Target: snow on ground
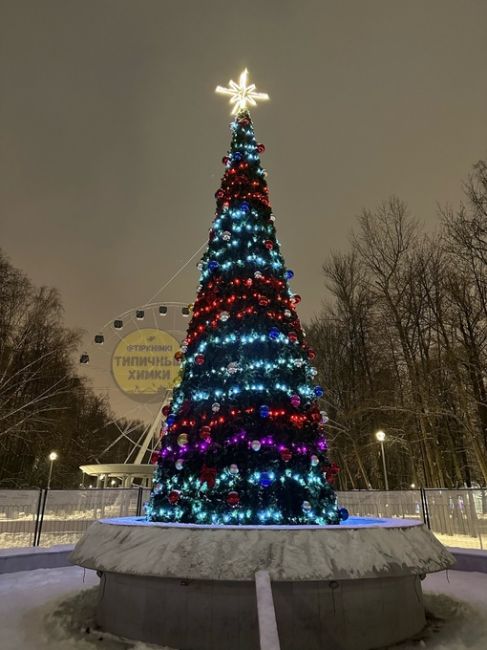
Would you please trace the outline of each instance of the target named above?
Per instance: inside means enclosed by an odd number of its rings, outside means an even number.
[[[12,548],[25,548],[32,547],[34,538],[34,530],[26,532],[0,533],[0,550]],[[62,544],[76,544],[88,526],[88,525],[78,532],[62,533],[63,532],[53,533],[41,533],[40,546],[46,548]]]
[[[472,572],[444,571],[439,573],[429,575],[423,582],[423,591],[425,595],[425,603],[428,615],[428,625],[423,634],[419,635],[417,640],[398,645],[396,650],[416,650],[424,648],[428,650],[487,650],[487,574]]]
[[[448,547],[485,550],[487,538],[485,533],[481,536],[475,537],[466,535],[454,534],[450,535],[439,533],[432,531],[436,538],[444,545]]]
[[[148,650],[162,647],[124,641],[92,629],[98,579],[93,571],[85,571],[77,566],[0,575],[0,649],[5,650],[93,650],[100,647],[109,650]],[[396,646],[396,650],[487,650],[487,574],[448,571],[428,576],[423,583],[426,605],[429,612],[427,629],[414,640]]]
[[[97,585],[99,581],[94,571],[85,571],[78,566],[53,569],[44,569],[0,575],[0,650],[93,650],[100,647],[109,650],[148,650],[156,647],[161,650],[160,646],[153,646],[140,643],[125,642],[110,635],[102,634],[93,629]]]

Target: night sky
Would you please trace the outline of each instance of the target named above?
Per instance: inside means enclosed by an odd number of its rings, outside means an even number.
[[[305,320],[320,309],[324,293],[321,265],[330,250],[344,249],[357,214],[395,193],[405,200],[419,220],[435,228],[437,203],[457,205],[462,195],[462,183],[473,163],[487,154],[487,1],[463,0],[246,1],[84,0],[0,0],[0,247],[34,282],[58,287],[62,293],[68,323],[93,333],[123,310],[144,304],[206,239],[215,206],[213,197],[224,169],[220,162],[230,142],[228,101],[214,94],[216,84],[226,84],[247,66],[258,90],[270,93],[271,100],[252,112],[257,138],[267,146],[264,158],[278,232],[286,262],[297,273],[292,288],[304,297],[299,312]],[[193,302],[199,277],[194,263],[164,291],[160,299]]]

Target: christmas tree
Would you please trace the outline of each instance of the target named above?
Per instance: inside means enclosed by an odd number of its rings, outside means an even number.
[[[209,235],[209,244],[200,264],[200,283],[186,337],[177,358],[181,363],[180,384],[174,389],[172,403],[162,410],[166,418],[147,516],[150,521],[229,525],[337,524],[348,516],[346,511],[337,507],[333,485],[339,468],[327,459],[325,433],[326,414],[317,405],[325,390],[313,382],[317,372],[312,363],[315,353],[307,344],[296,310],[300,297],[290,291],[288,284],[295,273],[285,267],[274,225],[265,172],[259,160],[265,146],[257,143],[247,106],[268,97],[247,84],[246,71],[240,76],[240,83],[230,82],[230,88],[216,90],[229,95],[234,104],[231,149],[223,159],[225,171],[216,196],[217,209]]]

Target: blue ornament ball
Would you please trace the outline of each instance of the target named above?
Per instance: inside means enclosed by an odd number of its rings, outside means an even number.
[[[239,162],[237,161],[241,161],[243,159],[243,155],[242,153],[237,151],[232,156],[233,160]]]
[[[322,397],[324,394],[324,389],[320,386],[316,386],[314,389],[314,393],[316,397]]]
[[[169,414],[166,420],[166,422],[167,426],[171,426],[175,423],[176,419],[176,418],[175,414],[171,414],[173,413]]]
[[[270,486],[272,484],[272,480],[270,476],[267,472],[263,472],[260,476],[260,480],[259,481],[261,486],[266,488]]]
[[[340,518],[340,520],[345,521],[349,518],[349,513],[347,509],[345,508],[341,508],[338,510],[338,514]]]
[[[208,264],[208,266],[209,270],[213,271],[219,268],[219,264],[218,261],[214,260],[211,260]]]
[[[291,280],[294,276],[294,272],[292,270],[288,269],[285,273],[285,277],[287,280]]]
[[[272,340],[276,340],[279,336],[280,332],[278,328],[273,326],[269,332],[269,338]]]
[[[242,212],[248,213],[250,210],[250,206],[248,202],[245,201],[241,203],[240,208]]]
[[[259,409],[259,413],[262,418],[267,418],[269,415],[269,410],[270,412],[269,406],[265,405],[261,405]]]

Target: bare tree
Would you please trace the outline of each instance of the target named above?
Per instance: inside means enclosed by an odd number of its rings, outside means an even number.
[[[47,470],[46,456],[53,447],[63,455],[63,462],[56,473],[55,484],[73,486],[79,483],[79,464],[94,458],[118,433],[115,426],[110,425],[112,418],[107,399],[95,395],[86,382],[77,375],[74,354],[78,346],[80,334],[64,326],[61,300],[57,290],[45,288],[36,289],[25,276],[11,265],[0,251],[0,485],[11,487],[38,486],[44,483]]]
[[[409,214],[406,205],[395,197],[361,214],[347,254],[332,253],[323,268],[327,286],[332,298],[309,328],[309,337],[318,351],[320,379],[326,385],[332,443],[344,466],[341,485],[354,487],[379,486],[383,478],[372,433],[380,427],[388,430],[389,482],[395,487],[407,487],[411,482],[437,487],[487,483],[487,310],[487,166],[480,162],[466,185],[466,202],[457,212],[443,211],[440,230],[428,236]]]

